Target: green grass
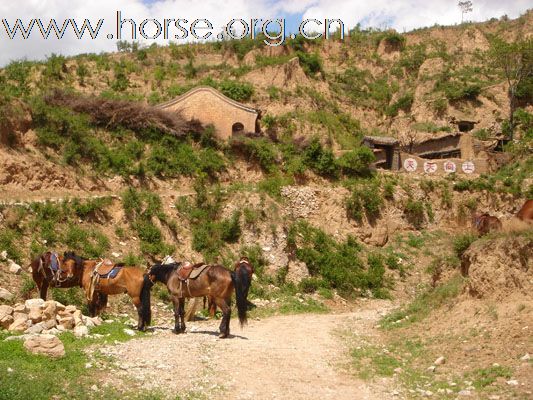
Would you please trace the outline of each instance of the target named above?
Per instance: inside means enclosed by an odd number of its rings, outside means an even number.
[[[404,307],[391,313],[383,318],[380,323],[381,327],[385,329],[393,329],[424,320],[432,311],[437,309],[442,306],[449,303],[455,299],[460,292],[464,283],[464,279],[460,275],[456,275],[449,280],[436,288],[425,291],[417,296],[411,303]]]
[[[100,384],[99,371],[94,368],[86,369],[86,365],[90,360],[83,350],[91,345],[113,344],[116,340],[122,342],[132,338],[124,332],[125,325],[121,322],[107,323],[91,329],[91,334],[105,335],[101,338],[86,338],[78,339],[71,333],[64,333],[60,337],[65,347],[66,355],[59,359],[53,359],[40,355],[32,355],[24,349],[22,340],[0,341],[0,399],[9,400],[70,399],[121,398],[118,393],[114,393],[112,389],[97,392],[91,391],[90,386],[94,384]],[[0,332],[0,339],[4,339],[7,333]],[[135,336],[144,336],[142,332]],[[7,372],[8,368],[12,369],[12,372]],[[144,398],[141,394],[136,398]]]

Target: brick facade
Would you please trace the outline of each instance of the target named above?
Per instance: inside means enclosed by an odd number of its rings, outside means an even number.
[[[226,140],[235,135],[246,133],[255,133],[259,131],[258,121],[259,115],[259,111],[235,101],[225,96],[216,90],[210,87],[197,87],[178,97],[168,102],[159,105],[158,107],[167,111],[171,111],[179,112],[187,119],[195,119],[200,121],[204,125],[212,124],[215,128],[218,139]]]

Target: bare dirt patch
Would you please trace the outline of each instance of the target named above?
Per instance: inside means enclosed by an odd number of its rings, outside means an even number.
[[[175,335],[170,332],[170,324],[157,328],[152,336],[101,349],[104,355],[112,356],[117,363],[117,374],[126,382],[132,382],[140,388],[161,390],[170,395],[197,393],[210,398],[255,399],[378,399],[392,398],[390,387],[393,381],[380,382],[379,386],[360,381],[345,370],[349,352],[339,333],[348,329],[361,335],[371,335],[377,320],[390,308],[390,301],[372,301],[363,304],[359,310],[351,313],[322,315],[310,314],[282,316],[250,321],[248,326],[241,330],[233,323],[231,340],[219,340],[216,335],[218,321],[205,321],[189,323],[187,334]]]

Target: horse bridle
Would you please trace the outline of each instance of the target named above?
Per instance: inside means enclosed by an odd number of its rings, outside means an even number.
[[[50,253],[50,262],[47,266],[51,273],[52,279],[48,280],[46,272],[44,273],[46,279],[55,285],[60,285],[68,280],[69,278],[68,276],[62,280],[61,275],[63,271],[61,267],[61,262],[58,256],[54,253]],[[39,270],[45,272],[45,268],[42,255],[39,259]],[[56,272],[52,269],[52,262],[51,257],[55,257],[57,262],[58,268]]]

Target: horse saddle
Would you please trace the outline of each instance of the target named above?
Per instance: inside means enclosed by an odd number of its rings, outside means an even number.
[[[188,262],[184,262],[177,270],[177,273],[180,280],[185,281],[189,279],[196,279],[205,269],[209,267],[209,265],[201,263],[199,264],[192,264]]]
[[[105,259],[100,262],[95,268],[93,274],[98,276],[103,279],[111,279],[115,278],[118,273],[122,268],[125,264],[114,264],[110,259]]]

